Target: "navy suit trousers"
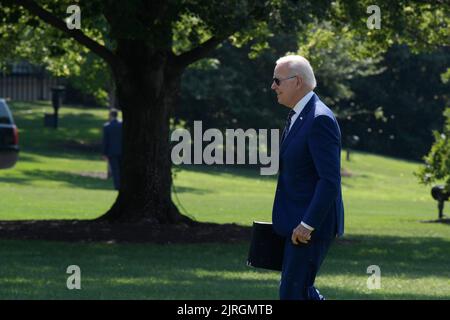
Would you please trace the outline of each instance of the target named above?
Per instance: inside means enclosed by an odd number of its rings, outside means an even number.
[[[301,244],[297,245],[293,244],[289,236],[285,243],[284,255],[280,287],[280,300],[320,300],[317,290],[313,286],[315,278],[333,240],[325,240],[319,239],[310,241],[308,244]]]
[[[121,156],[109,156],[108,159],[110,165],[111,173],[113,178],[114,188],[117,190],[119,190],[120,186],[120,168]]]

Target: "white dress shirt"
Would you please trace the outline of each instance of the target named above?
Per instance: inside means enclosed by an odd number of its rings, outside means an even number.
[[[294,107],[293,109],[296,113],[292,116],[288,134],[289,134],[292,127],[295,122],[306,105],[312,97],[314,93],[315,92],[311,91],[305,95]],[[311,231],[315,229],[302,221],[301,224],[302,225],[307,229]],[[303,120],[302,116],[299,120],[301,121]]]
[[[306,105],[312,97],[315,94],[313,93],[315,92],[311,91],[305,95],[294,107],[293,109],[295,112],[291,119],[291,123],[289,129],[289,133],[294,123],[301,113]],[[302,120],[304,119],[299,119]]]

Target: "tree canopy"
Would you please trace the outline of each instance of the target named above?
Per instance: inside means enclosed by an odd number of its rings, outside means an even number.
[[[81,29],[68,29],[65,22],[67,8],[74,1],[52,0],[0,0],[0,60],[23,57],[43,62],[55,72],[76,73],[80,64],[88,58],[87,51],[99,56],[111,72],[124,122],[124,161],[122,167],[123,182],[116,201],[105,216],[113,221],[147,220],[157,223],[175,223],[183,220],[170,198],[171,180],[168,137],[170,116],[178,103],[181,76],[188,66],[210,55],[215,48],[226,41],[237,47],[250,43],[252,53],[257,54],[269,46],[270,41],[283,33],[292,33],[301,38],[309,35],[311,23],[327,20],[342,33],[350,32],[357,38],[367,42],[364,46],[368,52],[382,51],[394,44],[405,43],[418,50],[427,50],[446,43],[449,37],[449,5],[443,1],[377,1],[381,14],[381,29],[369,29],[367,25],[369,1],[332,1],[234,0],[226,1],[176,0],[156,1],[132,0],[128,1],[100,0],[80,1],[76,4],[81,8]],[[334,66],[327,66],[325,62],[323,66],[334,72]],[[311,46],[309,53],[321,47]],[[330,39],[335,35],[323,34]]]

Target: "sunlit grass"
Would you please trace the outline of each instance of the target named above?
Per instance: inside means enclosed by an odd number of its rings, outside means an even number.
[[[193,244],[185,245],[61,243],[55,242],[0,240],[0,298],[9,299],[276,299],[278,294],[279,273],[252,269],[245,266],[248,244]],[[430,188],[420,185],[412,174],[421,164],[363,153],[352,153],[350,163],[343,159],[342,166],[353,175],[342,179],[346,226],[345,242],[333,245],[315,284],[328,299],[450,299],[450,225],[420,222],[437,218],[436,202],[430,197]],[[93,219],[108,210],[116,196],[111,181],[99,177],[106,172],[106,164],[95,150],[100,141],[101,127],[107,116],[107,109],[82,109],[64,106],[61,110],[61,127],[57,130],[43,127],[43,109],[51,110],[46,103],[33,104],[15,103],[12,108],[20,130],[21,158],[14,169],[0,171],[0,220],[31,219]],[[276,178],[260,176],[256,170],[224,167],[194,167],[182,167],[176,170],[173,198],[183,212],[200,221],[249,225],[255,220],[270,221]],[[79,265],[82,271],[82,290],[67,290],[67,266]],[[381,289],[372,291],[367,288],[367,268],[370,264],[381,267]],[[68,141],[77,146],[92,146],[94,151],[81,151],[74,149]],[[450,216],[449,204],[444,212]]]

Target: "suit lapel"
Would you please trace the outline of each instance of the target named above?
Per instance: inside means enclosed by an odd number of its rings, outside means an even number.
[[[315,92],[308,102],[305,107],[295,121],[294,124],[291,129],[287,136],[284,140],[281,145],[281,149],[280,154],[284,152],[288,145],[295,135],[303,125],[305,121],[305,118],[309,111],[311,110],[315,103],[317,98]],[[302,118],[303,120],[299,119]]]

